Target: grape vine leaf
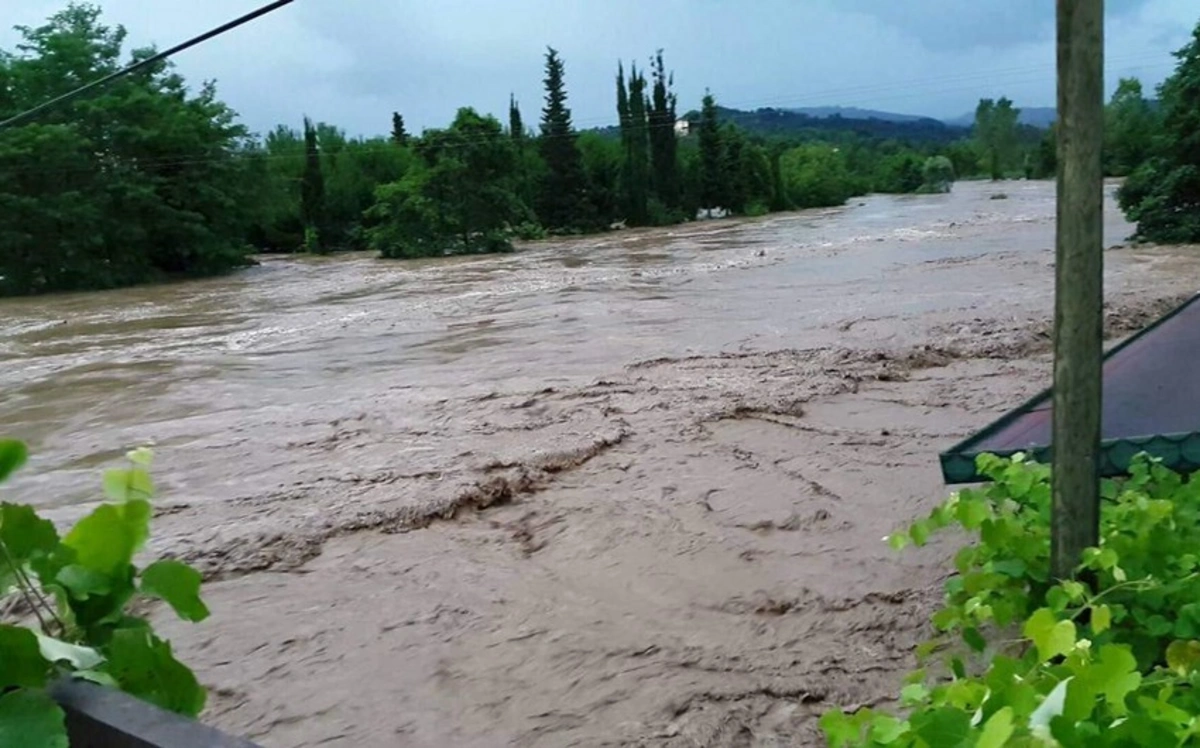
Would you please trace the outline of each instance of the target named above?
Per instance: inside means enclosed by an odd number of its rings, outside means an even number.
[[[984,725],[982,732],[976,744],[976,748],[1003,748],[1014,732],[1014,715],[1012,707],[1006,706],[994,713]]]
[[[191,671],[173,657],[170,645],[152,634],[149,630],[124,628],[115,631],[105,651],[108,660],[103,669],[116,680],[124,691],[165,709],[191,717],[197,716],[203,708],[207,695]]]
[[[106,496],[113,501],[122,502],[138,499],[146,499],[152,497],[154,488],[152,479],[147,471],[139,467],[127,469],[108,469],[103,474],[103,489]]]
[[[9,687],[41,687],[46,683],[50,665],[42,655],[36,634],[31,630],[21,627],[0,624],[0,691]]]
[[[911,728],[914,734],[931,746],[959,746],[965,744],[971,732],[971,718],[965,711],[949,706],[915,714],[911,717]]]
[[[208,617],[209,611],[199,595],[202,578],[199,572],[182,562],[171,560],[163,560],[151,564],[142,571],[141,580],[141,591],[145,594],[160,598],[169,604],[182,619],[193,622],[199,622]]]
[[[76,561],[84,567],[100,574],[119,577],[123,569],[129,565],[137,546],[138,528],[128,521],[121,507],[105,503],[79,521],[66,536],[62,543],[76,551]]]
[[[1044,607],[1034,612],[1025,624],[1024,631],[1025,636],[1034,642],[1041,662],[1047,662],[1057,656],[1065,654],[1074,647],[1076,640],[1076,631],[1074,623],[1070,621],[1058,621],[1053,612]]]
[[[881,715],[874,721],[868,737],[875,743],[881,745],[887,745],[896,741],[907,731],[908,727],[906,723],[888,715]]]
[[[19,689],[0,696],[0,746],[19,746],[23,748],[68,748],[68,737],[65,726],[65,713],[45,692],[40,690]]]
[[[5,503],[0,505],[0,539],[15,562],[22,564],[27,562],[37,553],[50,554],[58,544],[59,538],[52,522],[39,518],[32,506]]]
[[[1099,662],[1092,667],[1098,688],[1105,696],[1111,710],[1117,715],[1126,714],[1125,698],[1141,685],[1142,676],[1138,671],[1135,657],[1127,646],[1107,645],[1101,648]]]
[[[17,440],[7,439],[0,439],[0,483],[6,479],[26,462],[28,454],[25,444]]]
[[[106,595],[112,592],[112,579],[107,575],[92,570],[78,564],[69,564],[58,571],[54,579],[73,595],[77,600],[86,600],[93,595]]]
[[[103,662],[103,658],[95,649],[69,643],[46,635],[36,634],[40,653],[45,660],[52,663],[67,662],[76,670],[86,670],[94,668]]]

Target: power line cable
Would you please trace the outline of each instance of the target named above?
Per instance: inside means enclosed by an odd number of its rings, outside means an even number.
[[[17,125],[33,118],[42,112],[78,98],[123,77],[156,64],[178,53],[229,31],[294,2],[294,0],[277,0],[225,24],[175,46],[73,90],[0,122],[0,129]]]

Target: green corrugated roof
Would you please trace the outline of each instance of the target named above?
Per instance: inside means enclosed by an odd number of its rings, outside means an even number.
[[[1109,478],[1125,474],[1134,456],[1143,452],[1162,459],[1165,465],[1183,473],[1200,470],[1200,295],[1193,297],[1104,355],[1101,474]],[[1043,462],[1051,462],[1052,389],[1047,389],[940,455],[943,476],[948,485],[986,480],[975,470],[975,457],[985,452],[1007,457],[1022,451]]]

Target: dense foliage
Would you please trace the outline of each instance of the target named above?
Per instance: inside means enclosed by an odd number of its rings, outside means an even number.
[[[380,113],[387,135],[350,138],[338,125],[303,120],[301,129],[281,125],[260,138],[250,138],[208,83],[192,90],[166,65],[122,79],[90,97],[50,110],[31,123],[0,131],[0,295],[121,286],[176,276],[221,273],[247,263],[247,253],[376,249],[386,257],[412,257],[511,249],[511,239],[681,222],[705,215],[759,215],[770,211],[836,205],[865,192],[945,193],[956,178],[1051,177],[1057,169],[1055,134],[1019,123],[1020,110],[1007,98],[981,100],[971,129],[919,118],[902,121],[825,117],[775,108],[745,112],[724,108],[709,94],[695,111],[678,114],[674,80],[660,49],[645,66],[619,64],[616,77],[616,127],[577,133],[569,106],[567,66],[556,50],[545,56],[545,100],[537,130],[528,129],[517,101],[510,96],[507,123],[464,109],[449,126],[410,134],[401,112]],[[1200,238],[1200,160],[1195,142],[1200,114],[1200,56],[1195,43],[1180,53],[1180,69],[1159,91],[1160,101],[1146,100],[1136,79],[1122,80],[1107,112],[1105,162],[1108,174],[1131,175],[1120,200],[1145,238],[1178,242]],[[39,28],[20,28],[23,40],[12,53],[0,51],[0,117],[15,114],[151,53],[123,51],[125,31],[101,25],[98,8],[74,3]]]
[[[984,99],[979,102],[975,117],[974,137],[982,163],[986,164],[987,171],[993,180],[1002,179],[1009,170],[1013,168],[1018,150],[1018,124],[1020,109],[1013,107],[1013,102],[1004,96],[998,100]]]
[[[1139,238],[1166,243],[1200,243],[1200,28],[1198,24],[1188,45],[1175,54],[1179,61],[1175,73],[1159,86],[1157,107],[1142,100],[1140,88],[1124,82],[1119,101],[1114,101],[1114,120],[1115,134],[1134,134],[1134,147],[1118,150],[1120,166],[1131,173],[1118,197],[1128,217],[1137,223]],[[1148,127],[1152,135],[1148,139],[1145,132]]]
[[[165,63],[121,80],[71,106],[48,111],[33,124],[0,130],[0,295],[119,286],[183,274],[219,273],[245,264],[246,231],[254,181],[248,178],[246,133],[207,83],[192,93]],[[153,50],[135,50],[123,60],[125,30],[102,25],[96,7],[73,5],[39,27],[18,27],[22,40],[13,53],[0,51],[0,119],[14,115],[123,67],[125,60],[146,59]]]
[[[38,516],[32,506],[0,503],[0,745],[28,748],[67,748],[63,711],[48,695],[46,688],[59,678],[79,678],[122,690],[165,709],[194,717],[203,709],[207,695],[189,668],[175,659],[170,644],[156,635],[148,621],[136,613],[149,598],[165,601],[181,619],[198,622],[210,614],[199,595],[201,575],[180,561],[160,560],[139,569],[132,560],[148,539],[153,485],[148,470],[151,456],[145,449],[129,453],[130,468],[105,471],[102,488],[108,499],[61,537],[51,522]],[[27,456],[23,443],[0,439],[0,483],[21,466]],[[22,617],[37,624],[33,628],[19,624]]]
[[[412,165],[403,179],[381,186],[376,193],[376,203],[367,214],[376,224],[367,231],[368,244],[386,257],[419,257],[439,254],[503,251],[511,248],[508,238],[512,227],[530,223],[534,215],[517,193],[518,146],[494,117],[482,117],[470,108],[463,108],[449,128],[425,132],[418,149],[422,162]]]
[[[1011,461],[983,454],[978,468],[993,481],[984,488],[957,492],[924,519],[888,539],[894,548],[925,544],[933,532],[957,526],[974,540],[954,557],[955,572],[945,583],[944,606],[931,618],[938,635],[917,650],[923,667],[911,675],[899,695],[904,712],[898,716],[871,709],[828,712],[820,722],[832,746],[941,746],[1145,746],[1192,745],[1200,729],[1200,481],[1184,478],[1142,455],[1134,462],[1128,479],[1103,483],[1100,545],[1083,553],[1076,580],[1052,580],[1049,570],[1051,493],[1048,468],[1015,456]]]

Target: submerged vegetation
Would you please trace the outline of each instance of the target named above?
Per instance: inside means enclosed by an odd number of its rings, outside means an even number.
[[[350,137],[336,125],[304,119],[300,129],[282,125],[261,137],[251,136],[208,83],[192,91],[167,63],[125,78],[90,98],[49,111],[32,124],[0,130],[0,295],[115,287],[181,276],[218,274],[243,266],[253,252],[319,252],[372,249],[385,257],[403,258],[511,250],[514,239],[676,223],[712,213],[759,216],[767,212],[836,205],[865,192],[934,193],[947,192],[956,178],[1048,177],[1056,168],[1054,132],[1020,124],[1020,110],[1007,98],[980,100],[973,128],[958,128],[928,119],[900,122],[815,117],[774,108],[745,112],[721,108],[712,94],[682,114],[662,50],[646,66],[618,64],[615,76],[616,127],[579,132],[572,123],[567,64],[554,48],[545,53],[545,98],[536,130],[528,128],[519,102],[510,97],[507,121],[464,107],[447,127],[409,133],[402,112],[381,113],[379,137]],[[1180,70],[1162,86],[1157,103],[1146,99],[1137,80],[1123,80],[1109,108],[1106,166],[1111,175],[1130,175],[1121,202],[1146,239],[1189,242],[1200,237],[1200,192],[1195,143],[1200,107],[1200,53],[1193,46],[1180,53]],[[125,51],[125,29],[103,25],[98,7],[74,3],[37,28],[18,27],[23,40],[12,53],[0,51],[0,118],[16,114],[153,53],[146,49]]]

